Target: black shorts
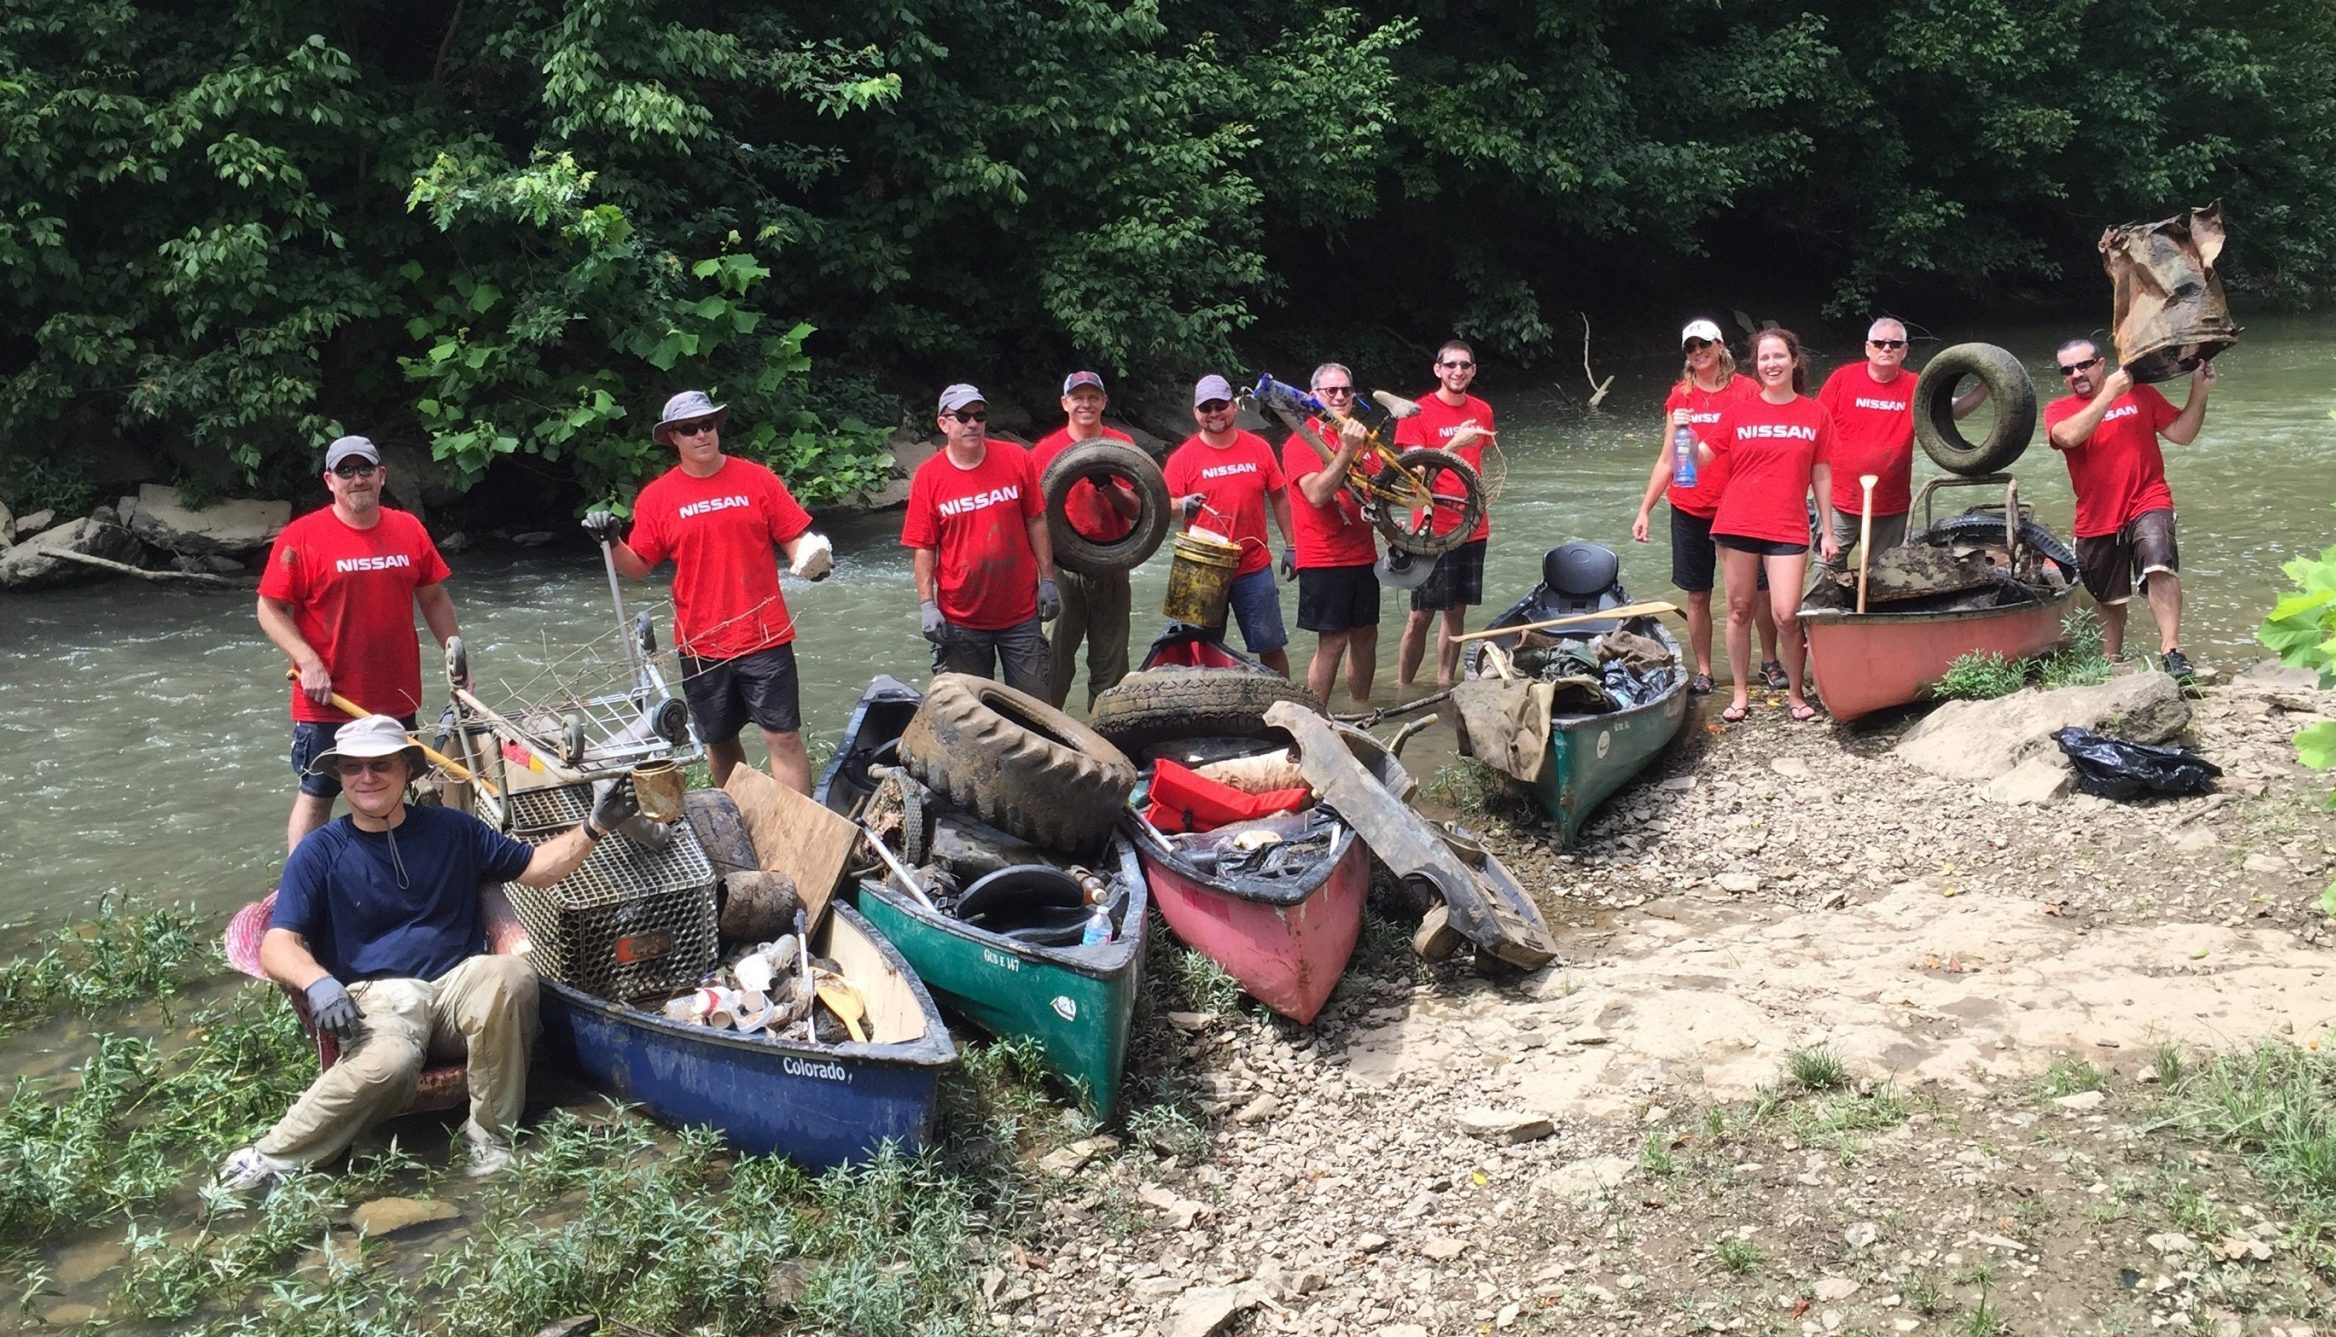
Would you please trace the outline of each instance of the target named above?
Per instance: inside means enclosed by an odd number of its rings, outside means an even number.
[[[1694,515],[1672,506],[1670,513],[1670,536],[1672,555],[1672,582],[1676,588],[1692,593],[1710,592],[1714,587],[1717,555],[1711,536],[1712,518]]]
[[[1333,567],[1301,568],[1298,572],[1299,597],[1296,624],[1301,629],[1320,633],[1378,626],[1381,615],[1380,587],[1372,564]]]
[[[1442,555],[1427,580],[1411,592],[1410,606],[1413,611],[1432,611],[1482,604],[1483,572],[1488,540],[1474,540]]]
[[[749,721],[766,731],[792,734],[800,731],[799,684],[795,656],[790,642],[725,660],[704,660],[683,654],[683,690],[691,712],[693,727],[701,742],[712,744],[735,740]]]
[[[1764,556],[1806,555],[1809,546],[1807,542],[1793,542],[1761,539],[1736,535],[1714,535],[1712,540],[1717,546],[1737,551],[1753,553]]]
[[[2082,582],[2097,604],[2112,605],[2128,602],[2137,586],[2145,588],[2149,574],[2155,571],[2178,573],[2179,564],[2174,511],[2157,509],[2142,513],[2114,534],[2076,539],[2075,549]]]

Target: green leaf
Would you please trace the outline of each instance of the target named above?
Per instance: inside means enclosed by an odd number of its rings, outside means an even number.
[[[2336,769],[2336,721],[2323,721],[2297,733],[2295,740],[2295,746],[2298,759],[2305,766],[2321,770]]]

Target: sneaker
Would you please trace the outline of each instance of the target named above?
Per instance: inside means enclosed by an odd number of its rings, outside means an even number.
[[[2164,671],[2179,682],[2193,677],[2192,665],[2183,652],[2176,648],[2165,651],[2162,657]]]
[[[1766,660],[1761,663],[1760,672],[1762,680],[1769,688],[1781,690],[1789,687],[1789,680],[1781,660]]]
[[[241,1194],[270,1185],[302,1169],[300,1163],[264,1154],[254,1145],[242,1148],[232,1153],[217,1171],[216,1186],[230,1195]]]
[[[469,1161],[463,1173],[473,1179],[485,1179],[499,1174],[513,1165],[514,1153],[507,1141],[480,1132],[466,1121],[462,1134],[462,1140]]]
[[[1690,693],[1694,695],[1709,695],[1715,690],[1715,681],[1710,673],[1695,673],[1691,679],[1689,686]]]

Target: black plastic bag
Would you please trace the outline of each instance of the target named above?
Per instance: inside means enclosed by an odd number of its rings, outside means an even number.
[[[2135,743],[2068,726],[2050,735],[2073,764],[2080,792],[2110,799],[2129,800],[2146,794],[2195,795],[2214,792],[2214,779],[2223,773],[2216,764],[2179,747]]]

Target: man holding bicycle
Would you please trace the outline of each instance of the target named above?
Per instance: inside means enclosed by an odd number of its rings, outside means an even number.
[[[1344,481],[1369,439],[1365,423],[1353,416],[1355,389],[1350,369],[1334,361],[1315,368],[1309,388],[1337,421],[1315,416],[1306,425],[1313,438],[1334,452],[1326,464],[1305,432],[1291,434],[1283,448],[1282,471],[1297,495],[1289,510],[1294,525],[1292,561],[1299,588],[1298,627],[1317,633],[1317,647],[1307,675],[1307,688],[1327,704],[1343,658],[1350,697],[1357,707],[1367,706],[1374,676],[1381,598],[1374,567],[1377,554],[1372,528]]]
[[[1441,614],[1437,635],[1437,687],[1450,687],[1457,676],[1461,647],[1451,639],[1465,631],[1466,608],[1482,602],[1483,567],[1489,538],[1489,501],[1468,541],[1441,556],[1428,580],[1414,591],[1399,650],[1399,685],[1411,686],[1424,655],[1429,623]],[[1403,449],[1428,448],[1448,452],[1480,473],[1484,446],[1495,438],[1495,417],[1488,403],[1468,393],[1477,369],[1470,344],[1452,339],[1439,348],[1434,366],[1439,384],[1434,393],[1420,399],[1420,412],[1398,422],[1395,444]],[[1457,524],[1438,515],[1434,532],[1445,533]],[[1435,491],[1446,496],[1441,478]]]

